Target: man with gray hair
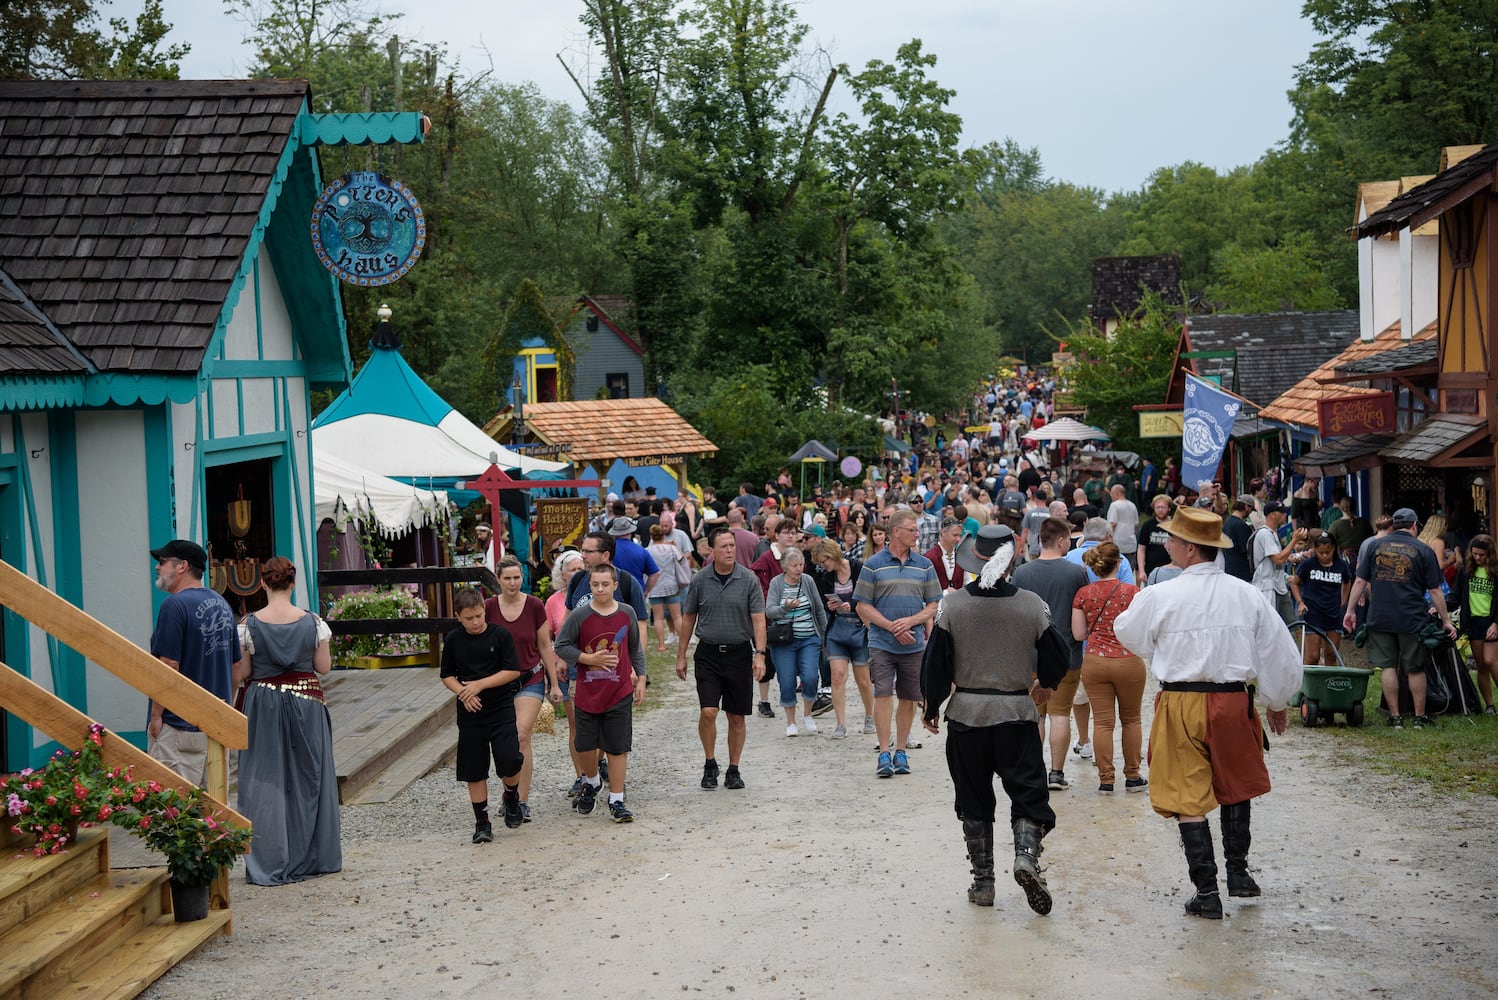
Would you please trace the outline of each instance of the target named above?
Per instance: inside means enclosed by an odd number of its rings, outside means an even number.
[[[1082,553],[1106,540],[1111,540],[1111,528],[1108,521],[1099,517],[1092,517],[1084,524],[1083,539],[1076,548],[1066,554],[1066,559],[1086,569],[1090,582],[1097,582],[1098,578],[1092,570],[1086,567],[1082,559]],[[1134,571],[1127,560],[1121,560],[1117,575],[1120,583],[1132,585],[1136,583]]]

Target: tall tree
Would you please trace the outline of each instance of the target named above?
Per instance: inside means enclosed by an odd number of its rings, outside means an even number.
[[[100,16],[94,0],[9,0],[0,21],[0,79],[177,79],[180,61],[191,49],[185,42],[161,47],[172,26],[163,20],[161,0],[147,0],[133,26],[124,18],[110,19],[111,36],[94,27]]]

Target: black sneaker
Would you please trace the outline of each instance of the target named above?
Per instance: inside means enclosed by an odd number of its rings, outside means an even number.
[[[1049,770],[1047,782],[1049,790],[1064,790],[1070,787],[1070,783],[1065,777],[1063,771],[1057,770]]]
[[[1100,783],[1098,790],[1099,795],[1112,795],[1114,791],[1114,785],[1111,783]]]
[[[1413,719],[1413,729],[1435,728],[1435,723],[1431,718],[1425,715],[1416,715]]]
[[[724,778],[724,787],[731,790],[743,789],[745,785],[737,766],[731,765],[727,769]]]
[[[481,822],[476,823],[474,832],[472,836],[472,843],[476,844],[493,842],[493,830],[491,822]]]
[[[1148,784],[1148,780],[1142,777],[1138,778],[1128,778],[1125,782],[1125,788],[1126,792],[1143,792],[1147,790]]]
[[[506,788],[502,798],[505,827],[512,829],[518,828],[524,822],[524,815],[518,793],[518,789]]]
[[[622,799],[617,801],[611,801],[609,804],[609,811],[612,821],[616,823],[628,823],[633,822],[634,817]]]
[[[819,717],[832,710],[833,706],[832,700],[829,694],[822,693],[817,695],[813,703],[811,713],[812,717]]]
[[[598,770],[600,781],[602,785],[607,785],[609,781],[609,769],[606,757],[600,757],[599,761]]]
[[[702,789],[714,789],[718,787],[719,766],[715,759],[710,759],[705,762],[701,785]]]
[[[1399,729],[1404,729],[1404,721],[1401,715],[1389,715],[1386,725],[1390,728]]]
[[[581,815],[589,815],[593,810],[599,789],[585,782],[582,790],[574,801],[573,809]]]
[[[525,802],[521,802],[520,806],[521,810],[523,823],[528,823],[532,822],[531,810],[529,804]]]
[[[582,788],[585,783],[583,777],[578,775],[571,787],[566,794],[569,799],[575,799],[580,793]]]
[[[760,701],[757,711],[759,716],[772,719],[776,717],[773,709],[768,701]]]

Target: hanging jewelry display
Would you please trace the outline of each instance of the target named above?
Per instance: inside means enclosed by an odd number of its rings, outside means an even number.
[[[245,557],[245,546],[243,542],[235,542],[239,558],[227,562],[228,574],[228,587],[231,592],[243,596],[250,596],[259,592],[262,586],[261,571],[258,559]]]
[[[251,502],[244,498],[242,483],[238,489],[238,499],[230,502],[228,506],[228,527],[235,538],[244,538],[251,528],[251,515],[252,507]]]

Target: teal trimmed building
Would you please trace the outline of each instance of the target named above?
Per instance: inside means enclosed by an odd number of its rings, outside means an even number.
[[[323,186],[314,149],[319,142],[420,141],[418,115],[311,116],[306,82],[271,81],[0,82],[0,557],[142,646],[148,646],[159,600],[149,548],[179,536],[210,546],[215,565],[209,581],[240,609],[265,558],[284,554],[300,568],[295,600],[309,607],[316,591],[310,392],[346,387],[352,373],[337,282],[315,257],[309,238],[309,215]],[[147,708],[144,697],[7,611],[0,634],[0,659],[116,731],[142,741]],[[37,764],[50,749],[19,719],[4,718],[2,770]]]

